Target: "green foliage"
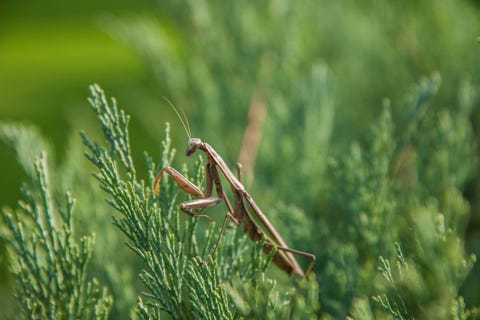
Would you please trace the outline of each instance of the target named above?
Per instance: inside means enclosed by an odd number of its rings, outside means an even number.
[[[479,319],[478,264],[474,265],[478,248],[478,127],[478,59],[474,41],[478,34],[478,9],[463,1],[411,1],[387,4],[379,1],[354,2],[282,1],[166,1],[146,15],[102,19],[109,32],[129,44],[149,67],[151,90],[136,91],[135,106],[159,104],[157,97],[165,95],[188,114],[194,134],[213,145],[230,165],[236,161],[248,108],[256,98],[266,106],[267,116],[262,128],[254,181],[246,178],[248,190],[291,247],[313,253],[318,257],[313,273],[307,281],[287,277],[269,265],[272,255],[263,255],[261,242],[255,244],[236,227],[228,225],[215,258],[209,256],[218,234],[219,225],[184,216],[176,207],[187,198],[168,177],[163,178],[158,198],[151,193],[152,180],[160,167],[172,164],[199,186],[204,185],[204,170],[201,155],[192,166],[181,165],[183,157],[174,158],[174,146],[185,141],[159,124],[174,114],[167,107],[129,109],[134,116],[134,138],[131,142],[128,131],[129,117],[95,85],[91,89],[91,101],[101,125],[106,142],[98,143],[91,129],[82,138],[89,149],[88,156],[98,171],[95,175],[104,193],[99,192],[90,179],[91,168],[80,164],[82,146],[71,142],[61,166],[52,167],[52,192],[57,200],[69,189],[79,199],[75,230],[80,234],[96,233],[97,245],[91,260],[91,273],[108,286],[114,300],[111,317],[158,318],[167,314],[172,318],[223,318],[424,319]],[[29,178],[35,175],[31,153],[50,148],[46,143],[35,143],[36,132],[24,135],[20,129],[7,138],[15,148],[26,150],[17,155]],[[145,156],[145,165],[138,165],[142,147],[158,141],[163,129],[164,137],[159,155]],[[218,222],[225,211],[212,208],[204,211]],[[409,86],[426,74],[432,74],[407,93]],[[140,134],[143,128],[151,137]],[[102,201],[106,192],[108,206]]]
[[[459,291],[475,260],[475,255],[466,255],[462,239],[469,208],[459,190],[474,171],[477,163],[471,125],[468,121],[470,107],[460,108],[456,111],[433,110],[429,102],[439,87],[439,75],[434,75],[420,84],[408,98],[401,116],[393,118],[388,101],[366,147],[354,144],[349,155],[342,161],[333,163],[332,198],[335,202],[334,215],[344,214],[340,219],[328,219],[330,225],[325,230],[324,240],[329,243],[325,256],[326,294],[323,306],[337,317],[348,308],[354,316],[364,319],[386,316],[381,309],[397,319],[430,318],[432,314],[439,318],[448,318],[451,313],[449,306],[459,299]],[[377,304],[372,305],[367,302],[370,295]]]
[[[247,107],[258,92],[263,96],[267,111],[253,185],[247,186],[253,195],[261,195],[261,204],[293,247],[315,252],[319,258],[315,270],[320,273],[320,300],[324,313],[338,319],[352,313],[354,308],[371,309],[374,316],[380,308],[369,299],[377,293],[374,283],[379,256],[396,259],[395,243],[400,243],[405,250],[415,236],[409,227],[426,208],[443,213],[446,230],[450,229],[462,242],[470,211],[462,193],[467,183],[476,176],[476,152],[471,119],[476,101],[475,85],[458,86],[465,74],[475,68],[473,77],[478,83],[478,60],[461,48],[473,45],[476,12],[468,4],[455,1],[387,4],[371,1],[358,5],[309,1],[293,4],[281,1],[232,3],[228,2],[190,2],[181,5],[165,1],[157,15],[150,15],[135,19],[109,19],[107,24],[111,33],[131,45],[152,71],[152,80],[178,104],[187,108],[194,132],[217,148],[229,163],[234,163],[238,147]],[[401,102],[402,96],[411,84],[426,73],[434,73]],[[459,249],[456,257],[443,262],[445,268],[457,269],[454,262],[470,259]],[[452,23],[460,14],[464,28]],[[370,135],[362,133],[372,121],[373,129]],[[380,106],[378,102],[385,96],[392,97]],[[450,279],[458,293],[461,284]],[[458,57],[464,63],[453,63],[452,56]],[[443,29],[445,33],[440,35],[431,28]],[[434,231],[420,228],[425,235]],[[352,145],[346,153],[345,141]],[[432,250],[446,243],[429,246]],[[361,141],[350,142],[358,135]],[[458,46],[450,45],[453,38]],[[152,116],[147,111],[143,118]]]
[[[112,317],[117,317],[122,314],[127,314],[134,303],[136,298],[133,276],[136,272],[135,268],[126,268],[122,267],[122,261],[131,260],[131,255],[122,243],[122,240],[112,227],[110,208],[105,205],[104,197],[98,189],[93,187],[90,175],[91,168],[87,167],[85,161],[81,161],[84,157],[83,147],[76,134],[68,138],[70,142],[63,163],[57,165],[53,158],[48,161],[49,192],[51,193],[51,199],[56,203],[60,201],[64,202],[65,190],[70,190],[75,197],[77,206],[81,209],[76,211],[69,227],[74,229],[76,234],[88,234],[95,233],[95,253],[89,259],[88,276],[92,275],[98,279],[100,283],[108,284],[110,293],[114,298],[111,313]],[[36,178],[34,163],[44,150],[49,156],[55,153],[50,144],[43,139],[40,131],[36,127],[10,123],[1,123],[0,128],[0,136],[13,150],[30,183],[34,183]],[[11,239],[9,235],[4,239]]]
[[[181,215],[176,206],[183,197],[171,179],[163,178],[157,198],[150,187],[159,168],[172,163],[174,154],[166,125],[160,165],[155,165],[149,155],[145,156],[148,178],[146,182],[138,177],[131,150],[128,128],[130,117],[118,108],[114,99],[109,100],[98,86],[92,86],[90,102],[100,122],[106,145],[95,142],[82,133],[83,142],[90,149],[86,156],[100,171],[94,175],[108,196],[107,203],[118,212],[112,220],[126,238],[126,244],[140,260],[139,278],[144,285],[133,312],[140,319],[159,318],[164,312],[177,319],[202,318],[220,319],[241,318],[337,318],[349,315],[362,319],[392,317],[400,319],[425,318],[433,314],[441,318],[478,318],[478,308],[467,308],[458,292],[476,258],[466,254],[461,238],[469,208],[458,190],[474,170],[476,163],[471,129],[466,121],[472,108],[465,105],[456,112],[431,109],[429,101],[439,86],[439,76],[435,75],[421,84],[408,98],[405,109],[410,111],[408,118],[392,115],[390,103],[385,102],[384,110],[365,145],[356,142],[344,159],[331,162],[328,175],[331,185],[323,199],[330,199],[332,216],[325,214],[317,224],[320,232],[316,234],[324,249],[317,253],[319,282],[313,274],[308,280],[282,277],[270,278],[276,273],[266,272],[274,252],[266,256],[262,252],[263,242],[254,244],[235,226],[228,226],[215,259],[209,256],[218,233],[218,225]],[[19,292],[20,301],[27,301],[26,306],[39,306],[43,298],[61,302],[52,305],[69,306],[60,312],[82,312],[85,302],[94,315],[106,317],[111,300],[95,281],[86,283],[86,266],[93,249],[91,238],[81,238],[78,244],[73,243],[72,198],[67,195],[66,208],[58,213],[63,222],[60,232],[55,228],[51,215],[57,204],[50,203],[49,188],[44,171],[46,158],[40,158],[30,171],[38,196],[27,193],[21,212],[34,222],[29,228],[38,229],[29,241],[23,235],[17,212],[7,214],[10,230],[6,235],[20,262],[18,283],[26,290]],[[62,285],[52,291],[58,296],[47,296],[41,286],[38,295],[31,294],[39,274],[33,266],[40,266],[47,261],[41,272],[51,284],[52,269],[74,279],[66,288],[80,288],[71,295],[59,295]],[[32,143],[35,131],[4,125],[3,136],[22,155],[19,159],[28,166],[28,151],[21,144],[43,146],[43,142]],[[199,156],[190,176],[186,168],[182,171],[198,186],[204,183],[203,161]],[[299,219],[304,213],[295,206],[278,205],[271,213],[296,213],[289,219]],[[37,256],[37,242],[43,245],[44,260],[20,261]],[[66,254],[50,263],[49,252]],[[462,161],[449,156],[453,151],[466,159]],[[103,272],[113,272],[111,268],[105,267]],[[475,101],[465,96],[461,101]],[[124,283],[131,289],[134,283]],[[67,269],[78,263],[78,268]]]
[[[31,172],[32,186],[23,188],[24,201],[19,202],[19,208],[13,211],[5,210],[8,229],[2,232],[2,236],[7,240],[16,258],[13,262],[13,270],[17,278],[16,289],[18,299],[22,307],[22,314],[27,318],[64,319],[62,318],[107,319],[112,301],[105,288],[101,289],[95,277],[90,281],[87,276],[87,269],[93,250],[93,236],[85,236],[76,241],[73,228],[73,212],[74,200],[68,192],[63,203],[64,209],[57,208],[57,202],[52,199],[47,172],[46,154],[42,153],[36,160]],[[6,136],[16,131],[28,136],[32,131],[7,126],[2,128]],[[29,135],[28,142],[32,143],[36,140]],[[19,154],[26,155],[25,150],[19,150]]]

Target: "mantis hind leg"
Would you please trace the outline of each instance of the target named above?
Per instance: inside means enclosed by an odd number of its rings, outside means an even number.
[[[306,279],[310,273],[316,261],[316,256],[312,254],[303,251],[292,249],[287,247],[279,246],[267,241],[266,243],[265,241],[264,247],[271,248],[275,248],[282,251],[287,252],[294,254],[296,254],[307,258],[311,261],[305,273],[299,273],[296,269],[291,272],[295,272],[302,276]]]

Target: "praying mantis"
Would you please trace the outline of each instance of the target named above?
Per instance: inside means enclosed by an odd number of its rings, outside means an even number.
[[[218,238],[212,253],[214,257],[228,219],[232,220],[236,226],[242,225],[245,233],[256,243],[265,237],[263,251],[268,254],[273,248],[277,249],[272,259],[275,265],[290,275],[294,273],[306,278],[312,270],[316,258],[313,254],[289,248],[272,224],[263,213],[252,197],[246,190],[241,181],[241,165],[237,163],[237,176],[231,171],[225,162],[212,146],[198,138],[192,138],[187,116],[182,108],[183,119],[170,101],[166,99],[178,117],[189,138],[186,156],[190,156],[198,150],[203,151],[206,156],[206,179],[205,192],[172,167],[168,166],[161,168],[155,179],[152,190],[157,196],[161,180],[164,174],[170,175],[178,186],[184,191],[196,197],[196,199],[183,202],[179,207],[182,212],[192,217],[209,217],[205,215],[194,213],[193,209],[204,209],[215,205],[221,202],[225,203],[227,210]],[[222,174],[230,187],[234,202],[233,207],[226,195],[218,172]],[[293,254],[304,256],[311,261],[305,273],[303,271]],[[212,195],[214,185],[217,195]]]

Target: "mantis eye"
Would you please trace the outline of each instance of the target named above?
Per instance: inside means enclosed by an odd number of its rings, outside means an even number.
[[[196,151],[196,146],[192,147],[193,146],[189,145],[186,150],[186,156],[190,156],[192,154]]]
[[[195,152],[200,144],[201,144],[201,140],[197,138],[193,138],[189,140],[189,143],[186,152],[186,156],[189,156]]]

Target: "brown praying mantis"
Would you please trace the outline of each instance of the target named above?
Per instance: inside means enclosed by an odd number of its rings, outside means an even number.
[[[273,248],[277,249],[272,259],[273,263],[288,274],[295,273],[306,278],[313,268],[316,258],[313,254],[289,248],[283,239],[246,190],[241,181],[241,165],[237,163],[237,176],[232,172],[219,154],[207,143],[198,138],[192,138],[187,116],[182,109],[183,119],[175,107],[166,99],[178,117],[189,138],[186,156],[190,156],[198,150],[204,151],[207,159],[206,170],[206,181],[205,192],[172,167],[168,166],[163,167],[156,176],[152,190],[157,196],[160,183],[164,173],[170,175],[181,189],[198,198],[181,203],[179,207],[182,212],[193,217],[206,216],[192,212],[192,209],[204,209],[215,205],[223,201],[227,208],[227,213],[224,219],[219,235],[211,256],[215,255],[219,242],[229,218],[238,226],[243,225],[244,232],[254,241],[258,243],[264,236],[265,240],[263,250],[267,255]],[[219,170],[230,186],[234,201],[233,207],[226,195],[219,174]],[[311,260],[305,274],[293,255],[294,254],[306,257]],[[217,195],[212,194],[214,184]]]

